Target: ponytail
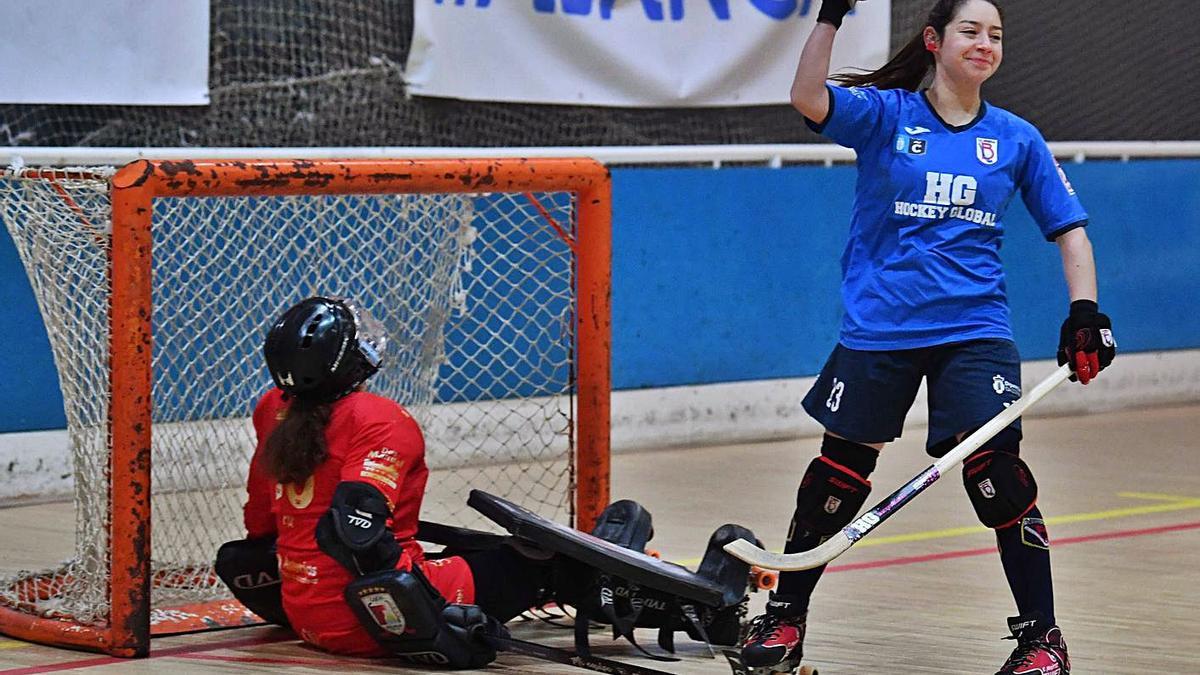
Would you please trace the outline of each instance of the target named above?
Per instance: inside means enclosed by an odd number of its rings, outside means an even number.
[[[934,65],[933,55],[926,50],[922,33],[918,33],[887,63],[875,71],[860,73],[847,73],[834,75],[829,79],[843,86],[856,87],[875,87],[879,89],[906,89],[910,91],[916,91]]]
[[[316,403],[291,396],[291,402],[287,410],[287,415],[275,428],[267,439],[263,451],[263,457],[267,471],[273,478],[281,483],[302,483],[311,476],[328,455],[325,437],[325,430],[331,416],[332,406],[327,403]]]
[[[881,89],[898,89],[917,90],[935,64],[933,54],[926,49],[924,38],[924,27],[933,27],[940,38],[944,38],[946,27],[967,0],[938,0],[931,9],[921,30],[902,47],[891,60],[875,71],[834,75],[831,80],[843,86],[874,87]],[[986,0],[995,7],[1003,21],[1003,10],[996,0]]]

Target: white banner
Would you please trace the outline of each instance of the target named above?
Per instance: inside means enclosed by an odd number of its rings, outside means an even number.
[[[415,0],[415,25],[406,78],[410,94],[475,100],[639,107],[664,107],[786,104],[800,50],[814,23],[820,0]],[[890,34],[890,0],[871,0],[859,3],[856,12],[847,17],[835,43],[832,69],[877,67],[886,61]]]
[[[53,104],[203,105],[208,103],[209,23],[209,0],[4,0],[0,14],[0,103]]]

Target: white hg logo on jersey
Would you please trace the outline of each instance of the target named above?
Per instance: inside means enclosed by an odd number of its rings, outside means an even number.
[[[911,127],[906,125],[904,128],[907,133],[914,136],[930,132],[930,129],[920,126]]]
[[[976,138],[977,146],[977,157],[982,164],[987,165],[994,165],[998,160],[998,140],[994,139],[982,138]]]

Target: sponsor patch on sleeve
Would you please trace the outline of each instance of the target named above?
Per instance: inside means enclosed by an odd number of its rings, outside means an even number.
[[[361,477],[387,486],[392,489],[397,489],[401,470],[404,464],[404,460],[400,458],[397,452],[387,447],[383,447],[371,452],[364,461],[360,473]]]

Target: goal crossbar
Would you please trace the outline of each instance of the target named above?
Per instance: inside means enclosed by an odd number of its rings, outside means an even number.
[[[280,160],[136,161],[119,169],[110,181],[112,214],[109,322],[110,397],[109,434],[111,449],[109,472],[109,620],[103,625],[81,625],[0,606],[0,632],[24,639],[127,656],[144,656],[149,652],[152,571],[150,558],[152,394],[152,219],[155,199],[183,197],[270,196],[347,194],[525,192],[553,191],[574,193],[578,224],[571,247],[585,253],[575,256],[573,275],[576,298],[574,357],[584,364],[575,374],[576,442],[574,525],[589,530],[609,497],[609,459],[611,191],[608,171],[594,159],[548,159],[368,160]]]

